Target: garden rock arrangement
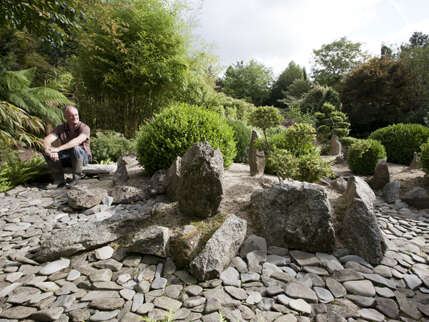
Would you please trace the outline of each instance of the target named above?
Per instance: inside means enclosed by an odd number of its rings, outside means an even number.
[[[425,210],[417,210],[398,200],[391,204],[377,198],[366,182],[358,177],[349,178],[343,200],[345,207],[342,217],[334,217],[325,189],[317,185],[293,181],[273,185],[273,178],[249,176],[249,166],[234,166],[224,174],[220,159],[211,148],[203,144],[196,147],[191,160],[202,159],[196,164],[186,161],[186,157],[177,160],[168,171],[161,171],[141,182],[137,199],[121,199],[131,203],[118,203],[118,198],[110,196],[119,189],[132,188],[131,179],[114,185],[108,180],[86,180],[76,189],[41,190],[37,188],[18,187],[0,196],[0,317],[9,320],[72,321],[138,321],[145,316],[153,320],[172,318],[179,321],[350,321],[382,321],[386,320],[425,321],[429,316],[429,213]],[[169,202],[165,195],[171,182],[183,183],[183,166],[195,172],[213,177],[224,194],[222,202],[214,206],[227,214],[204,244],[202,233],[188,220],[176,227],[171,221],[181,219],[180,194],[173,191],[179,202]],[[196,195],[205,187],[191,186],[188,194]],[[261,235],[255,234],[261,222]],[[343,240],[334,238],[338,231]],[[259,222],[252,222],[256,214]],[[212,217],[203,220],[209,223]]]
[[[171,259],[126,252],[123,248],[101,246],[90,251],[44,263],[37,262],[28,255],[39,247],[40,237],[43,232],[54,232],[83,222],[89,227],[96,223],[96,214],[67,211],[67,190],[46,190],[19,187],[0,196],[0,221],[0,317],[6,320],[75,321],[138,321],[144,316],[157,320],[165,318],[170,310],[178,321],[220,321],[220,313],[226,320],[235,321],[380,321],[388,320],[425,321],[429,316],[429,268],[428,261],[429,219],[427,211],[399,208],[376,199],[374,211],[388,248],[380,264],[374,266],[344,248],[335,250],[333,254],[306,252],[269,245],[263,237],[249,236],[244,242],[238,256],[233,258],[231,264],[215,279],[199,282],[186,271],[176,268]],[[106,206],[103,211],[119,215],[144,213],[148,202],[141,201],[134,204]]]

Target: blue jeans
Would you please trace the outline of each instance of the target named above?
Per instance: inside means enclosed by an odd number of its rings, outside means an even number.
[[[58,161],[54,161],[44,154],[43,154],[49,168],[53,169],[55,171],[56,168],[58,170],[69,167],[72,167],[72,160],[82,160],[83,165],[87,165],[91,159],[88,154],[81,146],[77,146],[70,149],[58,152],[59,159]]]

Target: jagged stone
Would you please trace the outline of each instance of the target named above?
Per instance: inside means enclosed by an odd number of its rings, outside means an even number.
[[[153,255],[161,257],[166,257],[168,252],[167,247],[169,240],[170,236],[170,232],[168,228],[160,226],[152,226],[145,228],[138,231],[132,235],[130,234],[128,239],[128,251],[147,255]]]
[[[251,210],[254,214],[260,223],[262,233],[270,245],[287,247],[309,251],[332,251],[334,246],[335,238],[331,215],[331,208],[326,192],[322,186],[310,183],[288,180],[280,184],[276,184],[267,189],[255,191],[251,197]]]
[[[174,201],[177,200],[177,189],[179,185],[180,172],[181,168],[181,163],[182,159],[178,156],[167,171],[167,179],[166,177],[167,185],[167,194],[170,199]]]
[[[345,244],[349,248],[355,253],[363,258],[370,263],[375,265],[380,263],[383,258],[387,247],[383,236],[379,228],[373,209],[373,203],[376,197],[368,184],[358,177],[352,177],[349,181],[345,197],[347,204],[347,209],[341,223],[341,234]]]
[[[187,225],[180,228],[170,240],[170,248],[173,259],[175,264],[179,267],[186,267],[192,260],[196,255],[197,247],[199,243],[201,237],[201,233],[195,226],[191,225]]]
[[[212,236],[207,242],[203,250],[190,264],[190,268],[192,272],[198,279],[203,280],[218,278],[220,274],[236,255],[245,237],[247,229],[247,222],[244,220],[234,215],[230,215],[216,232]]]
[[[379,160],[376,165],[374,173],[372,180],[371,185],[374,189],[382,189],[386,184],[390,182],[390,177],[389,168],[387,162],[384,160]]]
[[[119,185],[115,186],[111,193],[111,195],[113,198],[113,203],[118,204],[124,204],[136,202],[142,200],[146,199],[146,194],[145,190],[133,186]]]
[[[118,185],[122,185],[128,181],[131,170],[131,168],[136,166],[137,164],[138,166],[138,162],[136,159],[136,155],[133,153],[126,155],[120,157],[117,162],[117,167],[113,177],[113,183]]]
[[[413,159],[410,164],[410,169],[419,169],[423,166],[421,166],[421,161],[418,153],[416,152],[414,152],[413,155]]]
[[[383,195],[386,202],[391,204],[392,203],[399,199],[400,189],[400,181],[394,181],[389,183],[388,183],[384,186],[383,191]]]
[[[332,155],[338,155],[342,154],[342,145],[337,135],[333,135],[331,138],[330,145],[330,150],[329,154]]]
[[[147,216],[151,213],[153,205],[156,201],[149,201],[141,211],[139,214],[131,213],[122,213],[99,222],[89,222],[79,223],[70,228],[59,229],[53,232],[47,232],[41,236],[41,244],[35,254],[35,258],[39,261],[43,261],[53,260],[62,257],[67,257],[81,251],[94,249],[128,235],[140,231],[141,228],[145,227]]]
[[[216,214],[222,199],[223,191],[223,173],[224,173],[222,153],[218,149],[213,150],[208,142],[195,144],[186,151],[182,158],[179,182],[177,190],[177,196],[179,208],[182,213],[189,216],[208,217]]]
[[[93,189],[82,187],[76,187],[67,192],[68,202],[69,206],[75,209],[88,209],[93,207],[101,203],[104,197],[107,196],[107,191],[103,189],[99,188],[93,188]]]
[[[420,187],[415,187],[409,191],[403,196],[402,200],[408,204],[409,205],[414,207],[418,209],[425,209],[429,208],[429,196],[427,192],[424,188]]]

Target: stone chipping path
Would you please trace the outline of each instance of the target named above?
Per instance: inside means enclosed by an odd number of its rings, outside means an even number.
[[[199,283],[185,271],[177,269],[172,261],[151,256],[137,256],[106,246],[96,250],[48,263],[39,264],[26,255],[38,247],[41,233],[66,227],[82,221],[100,220],[124,211],[139,212],[143,204],[104,206],[101,217],[91,212],[74,213],[67,206],[66,190],[41,190],[37,188],[18,187],[0,195],[0,321],[140,321],[145,317],[152,320],[162,320],[169,315],[177,321],[327,321],[429,321],[429,212],[408,209],[405,204],[389,205],[377,199],[376,212],[389,248],[381,264],[375,267],[344,249],[337,249],[334,254],[309,253],[266,245],[264,239],[254,236],[249,237],[242,246],[240,253],[218,279]]]

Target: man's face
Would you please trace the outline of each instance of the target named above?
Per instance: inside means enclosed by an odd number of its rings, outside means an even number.
[[[78,125],[79,121],[79,115],[77,110],[73,108],[69,108],[65,113],[65,117],[69,126],[74,126]]]

